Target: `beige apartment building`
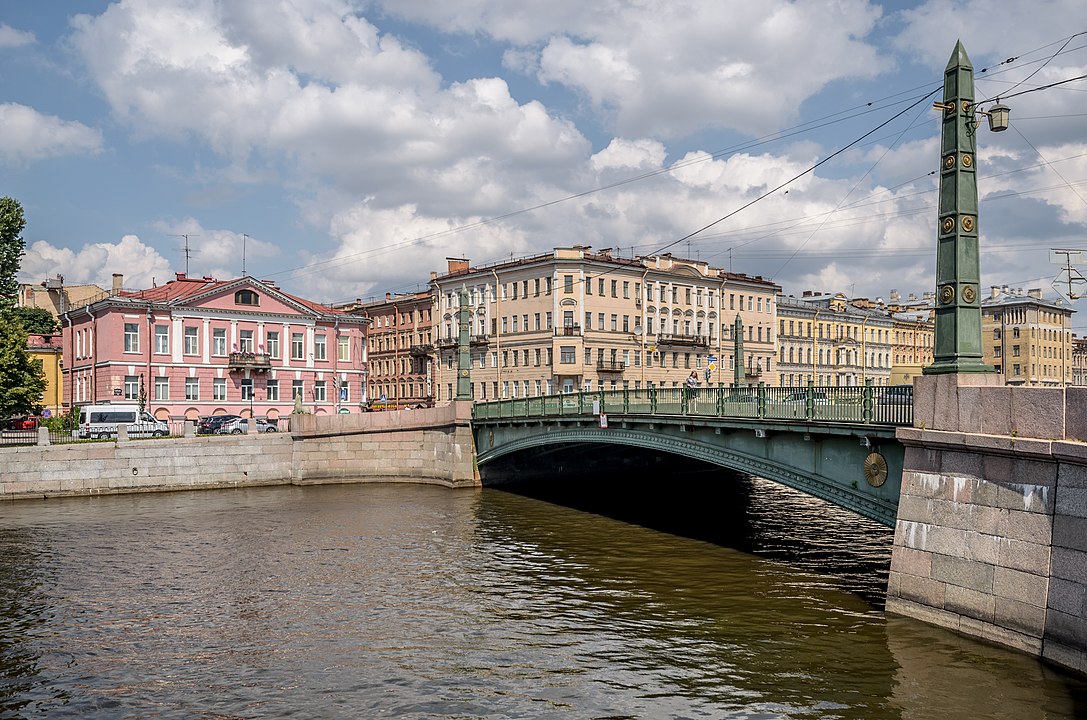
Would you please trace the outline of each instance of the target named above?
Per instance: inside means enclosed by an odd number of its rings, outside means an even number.
[[[871,381],[875,385],[888,385],[891,377],[893,321],[885,311],[868,307],[856,307],[842,294],[823,294],[806,291],[801,298],[781,295],[778,299],[778,369],[782,385],[788,387],[804,387],[810,382],[820,386],[859,386]]]
[[[892,312],[891,316],[893,327],[892,362],[890,384],[895,385],[913,384],[914,379],[923,373],[923,368],[933,363],[934,334],[935,327],[931,311],[918,310],[916,311]]]
[[[762,278],[727,272],[703,262],[664,256],[622,258],[584,246],[574,246],[527,258],[473,268],[466,259],[450,259],[447,274],[432,276],[436,327],[435,370],[436,402],[447,402],[456,390],[457,316],[460,290],[466,292],[471,319],[471,386],[474,399],[519,398],[567,392],[680,386],[694,372],[702,385],[733,382],[736,361],[734,331],[737,315],[742,322],[745,382],[778,383],[774,361],[775,297],[781,288]]]
[[[1005,385],[1060,386],[1072,383],[1073,375],[1071,316],[1075,311],[1059,299],[1046,301],[1040,289],[1023,290],[992,286],[990,296],[982,301],[983,361],[994,366],[1003,377]]]

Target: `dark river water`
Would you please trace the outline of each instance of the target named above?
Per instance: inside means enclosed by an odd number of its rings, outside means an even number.
[[[1085,683],[1030,658],[881,612],[889,531],[760,481],[742,481],[733,494],[712,502],[688,501],[686,535],[664,488],[605,516],[495,489],[457,491],[412,485],[358,485],[248,489],[18,502],[0,506],[0,718],[811,718],[1011,718],[1087,718]]]

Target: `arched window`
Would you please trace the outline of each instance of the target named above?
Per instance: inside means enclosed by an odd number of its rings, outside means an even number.
[[[239,305],[246,305],[255,306],[259,305],[259,296],[253,291],[246,288],[235,293],[235,303]]]

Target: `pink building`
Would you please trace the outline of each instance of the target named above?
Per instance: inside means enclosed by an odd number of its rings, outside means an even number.
[[[291,413],[298,396],[308,413],[357,412],[366,399],[366,328],[370,320],[285,293],[269,282],[246,277],[221,282],[210,277],[190,278],[179,272],[176,279],[156,288],[133,292],[123,291],[61,315],[63,341],[65,406],[71,407],[89,404],[138,402],[142,386],[148,410],[160,419],[177,419],[227,413],[276,419]]]

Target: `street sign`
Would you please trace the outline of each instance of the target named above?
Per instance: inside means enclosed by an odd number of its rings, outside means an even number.
[[[599,419],[599,424],[601,428],[607,428],[608,424],[607,415],[605,414],[600,414]]]
[[[348,398],[348,387],[341,387],[339,390],[339,396],[340,402],[347,402]]]
[[[380,402],[384,403],[387,401],[387,397],[385,393],[380,394]]]
[[[716,355],[709,355],[707,359],[709,363],[711,366],[717,363],[718,359]]]
[[[43,409],[41,413],[41,417],[46,418],[50,418],[51,416],[51,411],[48,409]]]

